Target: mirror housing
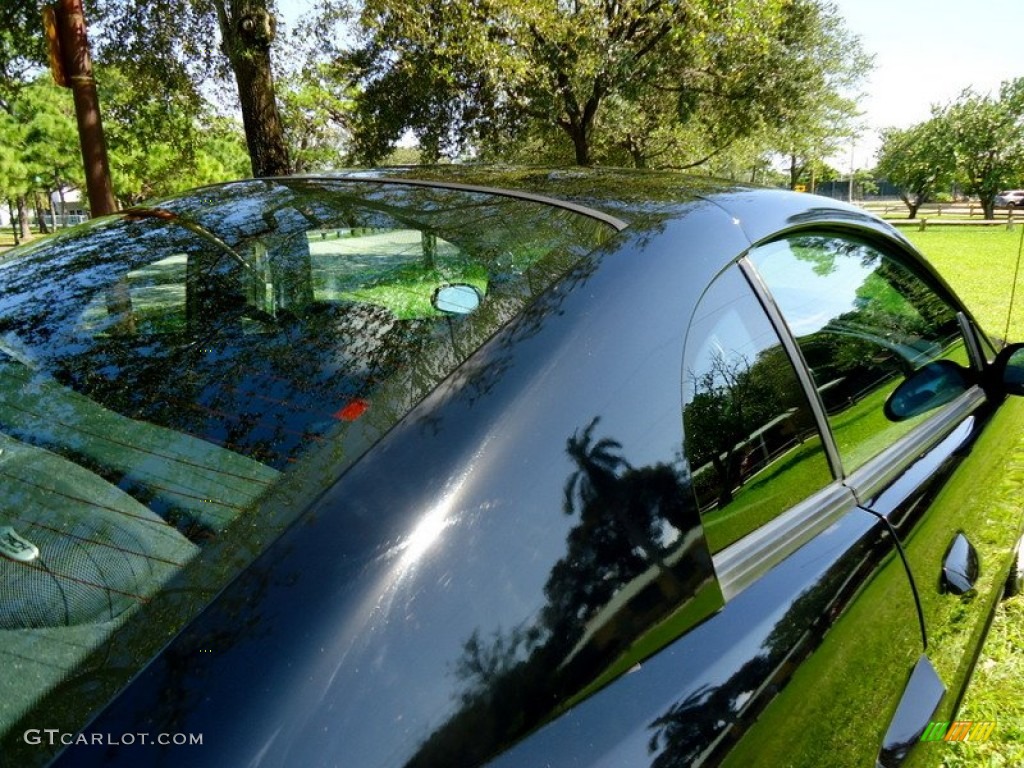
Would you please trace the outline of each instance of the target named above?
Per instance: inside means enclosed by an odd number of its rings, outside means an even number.
[[[949,360],[939,359],[926,364],[909,375],[889,396],[884,407],[884,414],[890,421],[902,421],[938,407],[951,401],[968,390],[972,384],[970,372],[959,365]],[[1024,358],[1022,358],[1022,368],[1024,368]]]
[[[1024,395],[1024,343],[1009,344],[1001,350],[994,361],[994,369],[996,381],[1005,394]]]

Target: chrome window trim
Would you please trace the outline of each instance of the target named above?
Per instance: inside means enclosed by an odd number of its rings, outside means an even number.
[[[828,528],[844,514],[858,506],[859,501],[869,499],[889,485],[911,464],[935,446],[985,403],[986,397],[981,387],[974,387],[942,408],[930,419],[870,460],[843,481],[836,481],[713,556],[713,562],[724,600],[730,600],[803,545]]]
[[[846,478],[845,483],[854,493],[860,502],[865,504],[894,482],[911,464],[933,448],[986,402],[986,395],[979,386],[974,386],[954,400],[939,409],[926,421],[867,461]]]
[[[713,563],[724,599],[728,602],[768,571],[813,538],[828,528],[842,516],[856,507],[856,499],[851,489],[839,481],[835,481],[713,556]]]

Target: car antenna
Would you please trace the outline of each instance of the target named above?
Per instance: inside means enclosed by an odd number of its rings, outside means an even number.
[[[1003,341],[1004,345],[1008,343],[1010,326],[1015,297],[1018,278],[1020,271],[1022,251],[1024,248],[1024,227],[1022,227],[1013,281],[1011,287],[1011,292],[1007,315],[1006,325],[1003,337]]]

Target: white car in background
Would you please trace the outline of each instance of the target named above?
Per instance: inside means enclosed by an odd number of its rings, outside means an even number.
[[[994,199],[994,205],[997,207],[1014,208],[1024,204],[1024,190],[1009,190],[999,193]]]

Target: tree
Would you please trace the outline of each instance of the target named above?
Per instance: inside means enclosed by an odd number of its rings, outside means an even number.
[[[196,186],[237,179],[246,176],[250,165],[244,133],[236,119],[212,114],[207,110],[200,115],[196,130],[197,136],[194,176],[189,180],[188,186]]]
[[[881,136],[882,142],[878,154],[877,173],[898,187],[900,197],[909,209],[908,218],[914,219],[921,204],[928,201],[939,189],[948,185],[953,179],[956,164],[953,150],[949,143],[946,122],[938,115],[929,120],[904,129],[889,128],[883,131]]]
[[[408,129],[415,133],[427,154],[455,154],[468,146],[516,146],[556,132],[571,144],[574,162],[585,165],[623,151],[639,166],[657,158],[662,165],[696,164],[719,153],[739,139],[778,126],[822,101],[860,59],[855,40],[843,37],[849,45],[846,57],[832,55],[842,28],[833,8],[815,0],[740,0],[727,4],[705,0],[685,4],[655,0],[582,0],[554,5],[534,0],[367,0],[360,16],[364,34],[360,45],[345,58],[361,86],[354,132],[355,151],[370,163],[383,156]],[[683,139],[697,135],[703,139],[697,153]]]
[[[152,83],[154,87],[200,102],[198,83],[216,74],[225,75],[224,63],[234,75],[253,174],[257,176],[282,175],[290,171],[287,147],[275,96],[270,47],[276,35],[277,23],[267,0],[97,0],[98,52],[105,61],[116,64],[132,76]]]
[[[10,105],[17,92],[32,81],[39,68],[47,60],[38,6],[34,0],[5,0],[0,7],[0,110],[10,113]]]
[[[66,185],[80,182],[82,173],[73,106],[65,91],[53,84],[48,73],[18,87],[9,98],[4,109],[0,111],[0,196],[16,201],[24,238],[29,237],[27,206],[30,200],[35,202],[37,220],[44,231],[46,226],[41,212],[49,207],[50,191],[59,191]]]
[[[31,83],[45,59],[44,42],[38,8],[34,0],[6,0],[0,6],[0,134],[3,138],[0,146],[0,194],[8,197],[16,208],[21,225],[21,237],[28,239],[31,235],[28,225],[26,194],[20,182],[27,172],[22,167],[15,133],[19,128],[16,120],[12,122],[15,110],[15,102],[20,92]]]
[[[343,164],[353,103],[352,97],[330,74],[329,68],[322,64],[309,66],[300,72],[284,78],[279,84],[278,93],[281,106],[281,117],[293,172],[298,173],[334,168]]]
[[[247,175],[249,171],[243,135],[235,119],[214,117],[208,108],[192,99],[190,93],[151,87],[151,82],[137,80],[118,67],[109,66],[96,69],[103,102],[112,173],[119,200],[125,205],[135,205],[148,198],[176,193],[195,186]]]
[[[962,185],[966,193],[979,196],[986,218],[994,218],[994,196],[1002,190],[1019,182],[1024,174],[1024,77],[1002,83],[998,98],[980,95],[969,89],[962,92],[958,99],[940,113],[958,169]]]

